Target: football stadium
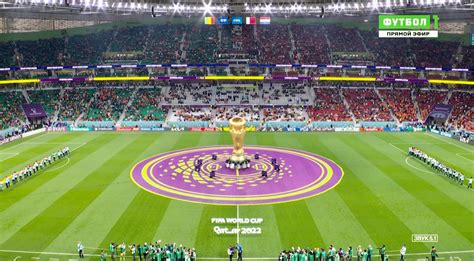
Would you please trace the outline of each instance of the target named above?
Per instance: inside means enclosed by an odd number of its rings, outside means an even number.
[[[474,2],[470,0],[48,0],[0,0],[0,260],[78,261],[82,260],[173,261],[220,260],[335,261],[474,261],[474,98]]]

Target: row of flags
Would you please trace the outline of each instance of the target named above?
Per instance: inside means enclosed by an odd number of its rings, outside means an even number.
[[[217,20],[213,17],[209,16],[205,16],[207,17],[204,17],[204,24],[209,25],[219,24],[222,25],[230,25],[228,24],[236,25],[240,25],[244,24],[243,19],[241,16],[231,17],[222,16],[224,17],[218,17]],[[256,25],[257,23],[257,17],[253,16],[249,17],[245,17],[245,24],[248,25]],[[264,25],[269,25],[271,22],[271,18],[267,16],[261,16],[263,17],[259,17],[259,24]]]

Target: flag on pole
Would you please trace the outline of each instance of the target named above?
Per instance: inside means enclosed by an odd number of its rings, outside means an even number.
[[[249,25],[254,25],[258,22],[257,21],[256,17],[252,16],[253,17],[246,17],[246,24]]]
[[[260,24],[267,25],[269,25],[271,22],[271,18],[266,16],[262,16],[264,17],[260,17]]]
[[[213,17],[208,16],[204,17],[204,24],[208,25],[212,25],[215,24],[215,18]]]

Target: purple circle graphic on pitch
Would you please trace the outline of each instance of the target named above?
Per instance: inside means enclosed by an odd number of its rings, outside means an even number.
[[[292,201],[307,198],[324,192],[336,186],[342,178],[343,170],[334,162],[324,157],[303,151],[273,147],[259,146],[246,146],[245,151],[246,156],[251,160],[250,168],[239,170],[227,168],[225,162],[230,156],[232,152],[232,147],[207,147],[193,148],[160,154],[146,159],[135,165],[130,174],[133,181],[140,187],[152,193],[174,199],[200,203],[231,205],[249,205],[268,204]],[[199,159],[203,161],[199,170],[195,169],[196,163]],[[272,159],[277,159],[278,171],[272,163]],[[266,171],[268,177],[262,177],[262,171]],[[215,177],[209,177],[213,170]],[[211,155],[216,155],[218,159],[213,159]],[[254,158],[255,153],[259,155],[258,159]]]

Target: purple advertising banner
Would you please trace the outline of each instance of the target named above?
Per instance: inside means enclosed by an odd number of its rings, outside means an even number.
[[[25,114],[28,119],[35,119],[48,117],[42,105],[40,104],[22,104],[22,107]]]
[[[452,109],[452,105],[446,104],[438,104],[434,106],[432,110],[428,116],[428,118],[432,118],[436,121],[446,121],[446,120],[450,114]]]

